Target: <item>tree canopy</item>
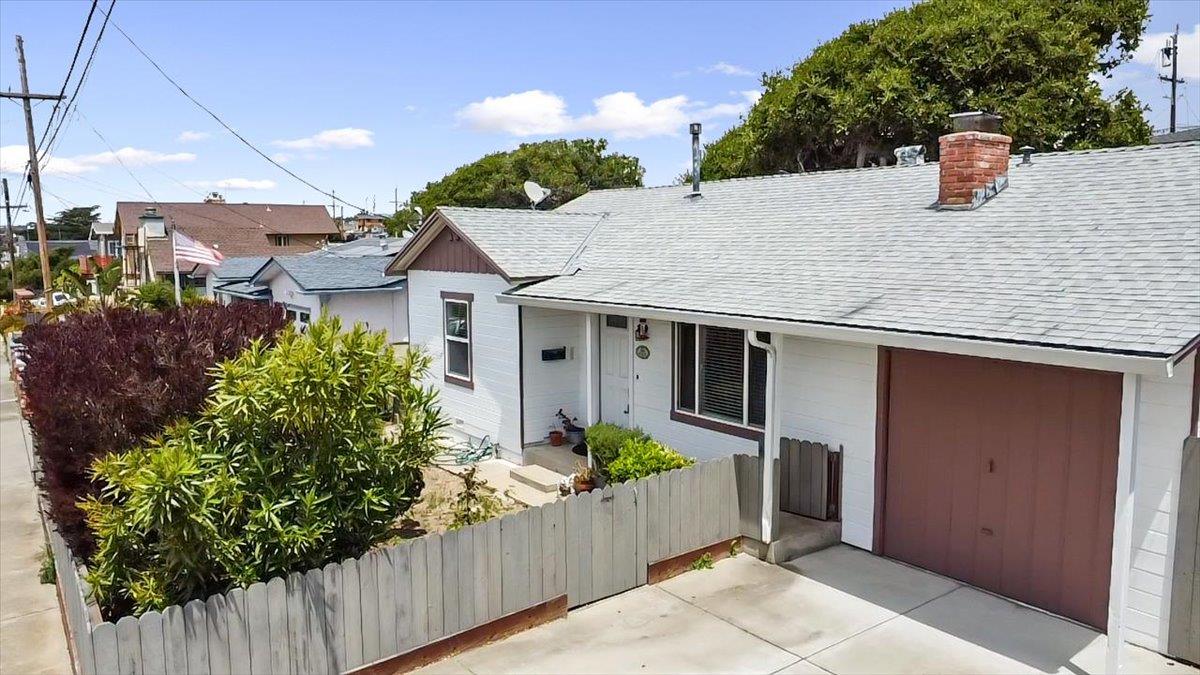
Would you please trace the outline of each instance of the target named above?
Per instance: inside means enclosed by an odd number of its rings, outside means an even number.
[[[388,221],[389,229],[393,231],[407,229],[416,223],[417,217],[412,207],[419,206],[427,214],[438,206],[454,206],[528,208],[529,202],[522,189],[524,181],[532,180],[551,190],[551,195],[538,207],[543,209],[554,208],[592,189],[641,186],[644,170],[637,157],[607,151],[607,141],[603,139],[558,139],[520,145],[516,150],[491,153],[469,164],[459,167],[441,179],[427,184],[424,189],[414,192],[409,203]]]
[[[16,276],[16,287],[41,292],[43,288],[39,255],[35,253],[20,256],[15,260]],[[52,248],[49,253],[52,281],[60,276],[67,269],[76,264],[73,248]],[[7,301],[13,299],[12,272],[11,267],[6,265],[0,271],[0,300]]]
[[[93,224],[99,220],[99,205],[95,206],[82,206],[67,209],[59,212],[46,223],[47,234],[48,240],[81,240],[89,238]],[[30,238],[37,239],[36,231],[31,229]]]
[[[1015,147],[1029,145],[1039,150],[1103,147],[1147,143],[1150,133],[1140,101],[1127,88],[1106,99],[1094,77],[1105,77],[1136,50],[1148,16],[1148,0],[929,0],[878,19],[853,25],[787,70],[763,75],[764,93],[741,124],[707,147],[701,174],[707,179],[894,162],[893,148],[923,143],[929,156],[936,156],[938,137],[950,130],[950,113],[983,109],[1003,116],[1003,132],[1013,137]]]

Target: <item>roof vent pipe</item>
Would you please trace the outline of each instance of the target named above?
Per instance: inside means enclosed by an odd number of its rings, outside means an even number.
[[[692,141],[692,191],[689,197],[699,197],[701,193],[700,188],[700,179],[701,151],[700,138],[702,126],[701,123],[695,122],[689,125]]]
[[[1035,150],[1035,148],[1026,144],[1019,149],[1022,154],[1022,160],[1020,164],[1021,166],[1030,165],[1032,164],[1031,156]]]

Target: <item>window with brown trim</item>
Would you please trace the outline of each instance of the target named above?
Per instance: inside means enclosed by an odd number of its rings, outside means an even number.
[[[447,380],[460,383],[470,384],[472,380],[472,352],[471,301],[467,299],[443,297],[444,317],[444,373]]]
[[[765,419],[766,355],[764,351],[750,345],[743,330],[731,328],[684,323],[675,323],[675,330],[673,367],[675,392],[675,411],[723,425],[733,425],[746,429],[762,429]],[[769,334],[759,333],[760,340],[769,341]]]

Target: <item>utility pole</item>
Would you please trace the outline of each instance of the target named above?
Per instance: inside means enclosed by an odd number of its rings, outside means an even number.
[[[0,178],[0,183],[2,183],[7,232],[8,246],[10,260],[11,286],[15,300],[16,282],[16,263],[17,257],[15,243],[15,235],[12,226],[12,212],[22,210],[27,207],[23,205],[11,205],[7,178]]]
[[[1178,50],[1179,26],[1177,23],[1174,33],[1169,39],[1169,44],[1161,49],[1165,59],[1170,59],[1171,73],[1170,77],[1160,75],[1159,80],[1169,82],[1171,86],[1170,97],[1170,107],[1169,132],[1173,134],[1176,130],[1177,86],[1185,82],[1178,77]]]
[[[46,94],[31,94],[29,90],[25,56],[23,46],[23,38],[17,34],[16,43],[21,79],[22,90],[20,94],[8,92],[0,92],[0,97],[18,99],[22,101],[25,119],[29,161],[29,179],[31,184],[35,209],[42,277],[47,310],[52,309],[52,284],[49,261],[49,254],[41,187],[39,166],[32,113],[31,100],[62,100],[61,96]]]
[[[399,212],[400,203],[398,199],[398,187],[394,187],[394,197],[391,203],[393,204],[394,210],[393,208],[394,213]]]

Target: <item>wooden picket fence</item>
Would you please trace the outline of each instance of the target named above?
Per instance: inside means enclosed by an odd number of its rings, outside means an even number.
[[[513,513],[456,531],[427,535],[352,559],[177,606],[111,622],[92,622],[75,561],[57,533],[52,535],[57,570],[77,672],[86,675],[173,673],[183,675],[341,673],[407,652],[564,595],[572,608],[646,584],[650,564],[740,536],[757,512],[735,470],[735,457],[726,457]]]

